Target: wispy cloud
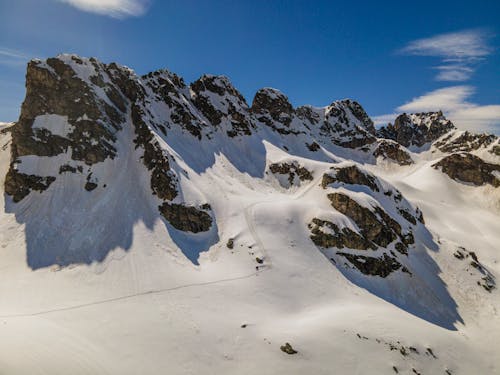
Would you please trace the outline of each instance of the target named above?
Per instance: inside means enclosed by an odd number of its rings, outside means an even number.
[[[468,106],[473,105],[466,102],[466,99],[470,97],[474,92],[474,88],[470,86],[453,86],[432,91],[413,99],[405,104],[398,107],[397,110],[400,112],[412,112],[435,111],[441,110],[446,111],[453,111],[464,106]]]
[[[480,105],[473,103],[469,100],[475,91],[475,87],[462,85],[464,86],[453,86],[432,91],[415,98],[408,102],[396,108],[396,113],[374,117],[379,120],[378,125],[392,122],[398,113],[407,112],[425,112],[442,110],[447,117],[459,128],[474,131],[485,131],[500,134],[500,105]]]
[[[457,32],[441,34],[428,38],[419,39],[411,42],[398,52],[409,55],[437,57],[441,59],[441,65],[433,67],[439,71],[436,77],[437,81],[465,81],[469,79],[476,69],[477,63],[483,60],[493,52],[493,48],[489,46],[489,40],[492,35],[484,30],[466,30]]]
[[[0,65],[12,66],[13,67],[20,66],[24,66],[30,58],[28,55],[20,51],[0,47]]]
[[[83,11],[95,13],[121,19],[133,16],[141,16],[146,13],[146,12],[149,7],[150,0],[55,0],[57,1],[67,3]]]
[[[392,113],[390,114],[386,114],[377,116],[373,116],[371,117],[373,122],[374,122],[374,125],[377,126],[385,125],[389,123],[393,123],[395,118],[398,116],[398,113]]]

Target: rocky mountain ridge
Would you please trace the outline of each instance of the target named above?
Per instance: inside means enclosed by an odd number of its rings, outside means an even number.
[[[72,55],[63,55],[43,61],[35,60],[28,64],[26,97],[17,123],[0,128],[0,164],[5,212],[0,217],[4,278],[30,297],[21,300],[6,281],[0,288],[5,314],[58,314],[83,308],[103,314],[102,308],[117,303],[139,307],[145,319],[134,311],[130,321],[145,322],[137,330],[164,341],[206,336],[196,353],[209,350],[211,360],[219,356],[230,362],[223,346],[243,357],[257,348],[263,356],[287,341],[300,362],[331,364],[332,337],[343,341],[335,350],[355,356],[361,344],[377,353],[377,373],[399,369],[427,369],[426,373],[441,373],[454,365],[455,358],[443,347],[435,357],[426,349],[444,341],[486,360],[490,352],[469,351],[469,343],[495,333],[479,325],[477,337],[458,342],[456,337],[471,333],[480,311],[489,323],[497,306],[496,224],[500,207],[500,144],[497,136],[459,131],[441,112],[400,115],[393,124],[377,129],[360,104],[350,99],[335,101],[326,107],[292,106],[286,95],[271,87],[258,90],[250,104],[224,76],[205,75],[191,84],[165,69],[139,76],[129,68]],[[247,339],[251,335],[253,342],[239,353],[233,337]],[[378,350],[384,348],[399,355],[389,364]],[[392,334],[399,318],[403,322],[397,332],[406,332],[404,338]],[[116,335],[115,328],[103,324],[98,329]],[[190,314],[201,314],[197,325],[190,325]],[[484,371],[488,360],[472,362]],[[276,332],[299,333],[292,337],[277,336]],[[214,344],[214,337],[221,337],[225,344]],[[153,363],[162,363],[167,349]],[[322,349],[326,355],[316,361]],[[331,323],[340,325],[330,332]]]
[[[455,126],[440,113],[401,114],[392,125],[376,130],[371,119],[357,102],[348,99],[337,101],[323,108],[308,106],[293,108],[286,96],[276,89],[264,88],[256,93],[251,106],[225,76],[205,75],[188,86],[177,74],[162,70],[139,77],[131,70],[113,63],[104,64],[93,58],[88,59],[72,55],[63,55],[44,61],[36,60],[29,62],[26,81],[27,91],[18,122],[12,128],[11,165],[5,180],[5,192],[19,203],[33,191],[43,192],[64,175],[79,175],[84,182],[82,188],[92,194],[93,190],[109,188],[113,181],[107,181],[98,167],[119,157],[119,148],[122,153],[133,148],[150,175],[149,186],[160,214],[176,229],[193,233],[205,232],[213,229],[216,221],[209,202],[200,197],[191,202],[186,200],[178,179],[190,177],[177,162],[174,153],[183,156],[192,150],[200,154],[191,156],[195,165],[213,153],[223,152],[235,159],[243,151],[245,156],[238,162],[252,175],[263,175],[266,169],[275,175],[286,174],[292,187],[295,173],[302,179],[313,180],[312,173],[295,160],[292,164],[266,163],[256,143],[269,142],[290,154],[322,161],[340,161],[337,155],[362,163],[375,164],[379,160],[387,160],[403,166],[413,164],[411,153],[406,147],[422,147],[440,139],[436,146],[442,152],[490,150],[491,155],[498,145],[498,137],[457,133]],[[374,212],[380,219],[370,219],[371,211],[359,206],[347,196],[336,194],[328,196],[334,208],[351,219],[360,228],[379,223],[381,230],[398,222],[421,216],[404,209],[395,209],[399,216],[395,221],[379,207]],[[479,185],[487,183],[498,187],[498,171],[475,155],[473,169],[484,163],[480,174],[457,173],[457,169],[463,169],[462,157],[434,164],[452,177]],[[396,250],[405,253],[409,241],[403,238],[398,224],[394,234],[386,232],[390,239],[379,244],[385,247],[399,236],[403,241],[396,243]],[[326,224],[340,239],[347,233],[328,221],[316,221],[315,237]],[[366,172],[350,172],[350,184],[366,186]],[[363,248],[373,247],[373,238],[361,232]],[[356,211],[357,219],[347,212],[347,205]],[[48,168],[41,168],[39,161],[51,164]],[[323,180],[324,188],[326,179],[335,180],[325,173]],[[253,163],[261,170],[250,170]],[[318,243],[332,242],[323,238]],[[360,224],[367,219],[371,224]]]

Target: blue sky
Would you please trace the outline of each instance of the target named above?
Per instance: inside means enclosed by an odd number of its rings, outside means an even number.
[[[289,1],[273,0],[232,1],[184,0],[0,0],[0,121],[11,121],[17,118],[24,95],[24,76],[26,62],[32,57],[45,58],[64,52],[96,57],[106,62],[115,61],[130,67],[140,74],[161,68],[168,68],[191,82],[204,73],[227,75],[251,104],[256,89],[272,86],[286,93],[294,105],[308,104],[323,106],[335,100],[348,97],[358,100],[377,122],[389,121],[398,113],[441,109],[462,128],[500,133],[500,1],[352,1]]]

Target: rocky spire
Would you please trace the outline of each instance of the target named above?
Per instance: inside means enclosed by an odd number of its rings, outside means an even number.
[[[432,142],[449,132],[456,129],[452,122],[445,117],[441,111],[433,112],[410,114],[403,113],[395,119],[394,125],[390,124],[380,129],[377,134],[380,137],[394,140],[406,147],[413,146],[421,147],[427,143]]]

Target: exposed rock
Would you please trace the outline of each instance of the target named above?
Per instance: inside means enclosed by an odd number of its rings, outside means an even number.
[[[469,265],[473,267],[480,274],[481,278],[477,281],[477,285],[483,287],[486,291],[491,293],[496,287],[496,281],[495,277],[479,260],[475,252],[467,250],[463,247],[459,247],[453,255],[456,258],[461,261],[472,257],[472,261],[469,262]]]
[[[63,164],[65,165],[60,166],[59,170],[59,174],[68,173],[78,173],[76,172],[82,173],[83,171],[83,167],[81,166],[74,167],[68,164]]]
[[[57,178],[50,176],[45,177],[20,173],[13,167],[11,166],[5,178],[5,193],[11,196],[14,202],[19,202],[29,194],[33,190],[41,192],[47,189]]]
[[[500,165],[487,163],[477,156],[467,153],[457,153],[445,157],[432,166],[436,169],[441,168],[442,172],[446,174],[452,179],[468,183],[471,183],[477,186],[488,184],[498,187],[500,186],[500,179],[498,173],[500,173]]]
[[[284,343],[286,344],[280,347],[281,351],[282,351],[287,354],[292,355],[299,353],[295,350],[293,348],[290,343]]]
[[[344,257],[361,272],[366,275],[379,276],[383,278],[387,277],[391,273],[400,269],[404,272],[411,274],[406,267],[402,267],[402,264],[397,261],[396,258],[391,257],[384,253],[382,257],[373,257],[357,255],[347,253],[343,252],[337,252],[336,254]]]
[[[227,243],[227,245],[226,243],[227,248],[232,249],[234,248],[234,239],[232,238],[230,238]]]
[[[468,152],[476,150],[480,148],[487,147],[497,139],[496,135],[482,134],[472,134],[467,131],[452,140],[448,137],[434,144],[441,151],[450,153],[463,151]]]
[[[159,208],[160,212],[171,225],[178,230],[195,233],[208,231],[212,225],[212,218],[208,213],[195,207],[164,202]]]
[[[355,165],[345,167],[332,167],[335,173],[324,174],[322,180],[322,187],[325,189],[329,184],[337,182],[353,185],[355,184],[362,185],[369,187],[373,191],[379,192],[379,188],[375,177],[367,172],[362,171]]]
[[[346,227],[340,229],[338,226],[331,222],[315,218],[314,218],[309,226],[311,233],[311,239],[315,245],[324,248],[330,248],[334,247],[340,249],[346,247],[352,249],[364,250],[371,249],[375,250],[377,246],[359,234]]]
[[[234,137],[238,135],[252,135],[251,130],[254,126],[251,121],[249,114],[249,109],[245,99],[232,85],[227,77],[221,76],[204,75],[199,79],[191,84],[190,88],[194,94],[192,99],[194,104],[200,111],[210,122],[213,126],[218,126],[224,121],[231,127],[226,132],[230,137]]]
[[[405,151],[404,151],[398,143],[383,140],[379,144],[373,153],[374,157],[381,157],[384,159],[388,159],[401,165],[409,165],[414,163],[410,155]]]
[[[71,159],[81,161],[90,166],[116,156],[116,132],[121,129],[124,118],[123,114],[112,105],[95,93],[90,84],[79,78],[72,65],[84,64],[83,60],[75,56],[63,56],[59,58],[50,58],[44,62],[36,60],[29,62],[26,77],[26,96],[22,106],[19,121],[12,129],[11,168],[20,157],[29,155],[50,157],[69,152]],[[89,80],[97,85],[104,87],[102,75],[106,67],[91,58],[88,62],[95,68]],[[61,124],[52,124],[51,121],[67,123],[65,133],[58,133],[53,130]],[[22,184],[17,190],[26,191],[21,180],[17,178],[10,181],[11,185],[7,191],[12,192],[16,190],[11,184],[18,182]],[[49,116],[42,119],[48,127],[33,127],[39,116]],[[106,92],[115,92],[116,98],[120,96],[110,82]],[[60,173],[71,171],[62,166]],[[17,194],[18,199],[26,194]],[[45,183],[37,184],[40,189]],[[81,69],[90,69],[88,65]],[[11,176],[16,173],[11,170]],[[34,183],[33,177],[30,183]]]
[[[377,134],[380,138],[384,138],[393,140],[406,147],[413,145],[419,147],[434,141],[455,128],[451,121],[445,118],[442,112],[434,112],[410,114],[403,113],[396,118],[394,125],[389,124],[385,127],[380,128]]]
[[[500,145],[495,145],[495,147],[494,145],[490,151],[491,153],[495,155],[500,156]]]
[[[304,106],[301,106],[296,109],[296,114],[299,119],[309,122],[310,124],[314,124],[314,125],[319,123],[321,119],[321,116],[315,110],[312,106],[306,106],[308,105]]]
[[[376,132],[373,121],[371,119],[359,103],[353,100],[346,99],[339,102],[343,104],[349,109],[356,119],[360,121],[364,129],[375,136]]]
[[[272,173],[277,174],[284,175],[288,175],[288,181],[290,185],[293,185],[296,177],[301,181],[309,181],[313,180],[313,176],[311,172],[304,167],[300,166],[296,161],[289,163],[275,163],[270,165],[269,168]]]
[[[145,123],[143,119],[143,112],[139,106],[133,104],[132,109],[132,119],[135,130],[136,137],[134,141],[137,147],[141,147],[144,151],[142,159],[144,164],[151,172],[151,178],[150,182],[153,193],[163,200],[172,200],[178,195],[176,187],[177,180],[170,168],[168,157],[159,145],[153,134],[149,128]]]
[[[47,59],[46,65],[36,60],[29,62],[26,78],[27,91],[25,100],[22,106],[20,118],[17,125],[13,130],[13,159],[24,155],[53,156],[65,152],[71,146],[72,159],[84,161],[88,166],[116,156],[116,150],[113,144],[116,140],[114,133],[120,128],[124,118],[119,112],[104,101],[96,97],[88,85],[77,76],[72,68],[59,58]],[[66,116],[69,124],[73,125],[73,131],[68,134],[67,138],[40,129],[34,130],[32,126],[36,116],[51,113]]]
[[[406,220],[414,225],[418,224],[417,223],[417,218],[412,215],[411,213],[406,210],[402,209],[398,209],[398,211]]]
[[[356,116],[354,112],[361,110],[359,104],[353,105],[354,102],[350,100],[342,100],[340,101],[335,101],[325,108],[325,119],[320,127],[320,134],[328,139],[333,143],[339,146],[347,148],[359,148],[373,143],[377,140],[374,135],[373,123],[363,120],[364,116],[359,111]]]
[[[90,181],[87,181],[84,187],[86,191],[91,191],[97,188],[99,186],[95,183]]]
[[[264,88],[257,91],[250,110],[257,115],[259,120],[271,126],[273,122],[269,122],[269,118],[288,127],[291,123],[294,110],[287,97],[278,90],[271,88]]]
[[[368,240],[382,247],[386,247],[392,242],[401,236],[401,226],[393,219],[380,207],[376,207],[374,212],[367,208],[362,206],[345,194],[339,193],[332,193],[327,195],[334,208],[338,211],[352,219],[361,230],[361,235]]]
[[[315,152],[319,150],[320,148],[319,144],[315,142],[311,142],[313,143],[306,143],[307,148],[312,152]]]

